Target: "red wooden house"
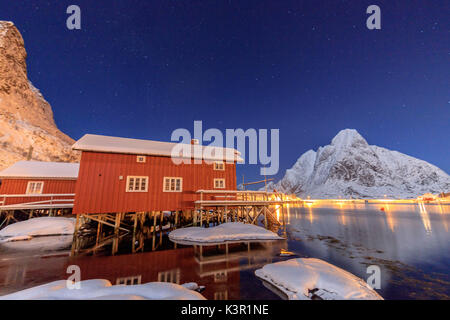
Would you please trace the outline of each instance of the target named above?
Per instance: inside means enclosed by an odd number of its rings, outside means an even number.
[[[75,163],[47,162],[33,161],[19,161],[10,167],[0,172],[0,210],[31,209],[71,208],[73,205],[75,187],[78,174],[79,164]]]
[[[186,153],[174,153],[174,149],[181,144],[173,143],[93,135],[87,134],[74,144],[73,149],[82,151],[79,175],[76,187],[76,194],[73,212],[77,214],[92,214],[183,210],[195,207],[193,201],[197,199],[196,191],[201,189],[214,190],[236,190],[236,162],[241,160],[238,150],[222,148],[198,146],[194,143],[189,145],[181,145],[192,151],[187,159]],[[190,163],[177,163],[183,160],[190,160]],[[206,148],[210,148],[208,152],[204,152]]]

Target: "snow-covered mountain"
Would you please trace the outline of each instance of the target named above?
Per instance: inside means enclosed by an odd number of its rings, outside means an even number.
[[[0,170],[18,161],[28,158],[31,153],[31,159],[46,161],[76,161],[79,155],[70,149],[74,141],[58,129],[54,121],[52,108],[40,93],[28,79],[26,61],[27,54],[22,36],[12,22],[0,21]]]
[[[369,145],[363,137],[354,129],[346,129],[339,132],[333,139],[330,145],[320,147],[317,151],[309,150],[300,157],[291,169],[287,170],[283,179],[276,183],[271,183],[269,187],[287,193],[294,193],[301,197],[322,198],[383,198],[385,195],[390,198],[414,198],[428,192],[433,193],[448,192],[450,188],[450,176],[442,170],[426,162],[401,153],[376,146]]]

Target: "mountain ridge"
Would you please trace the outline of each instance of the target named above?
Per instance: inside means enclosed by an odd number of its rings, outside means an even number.
[[[293,167],[287,170],[283,178],[279,181],[268,185],[269,189],[295,194],[301,197],[322,198],[381,198],[385,197],[394,198],[414,198],[425,193],[434,193],[447,192],[450,188],[450,177],[446,172],[427,162],[402,153],[373,145],[369,145],[365,139],[354,129],[343,129],[332,140],[330,145],[319,147],[317,151],[309,150],[299,157]]]

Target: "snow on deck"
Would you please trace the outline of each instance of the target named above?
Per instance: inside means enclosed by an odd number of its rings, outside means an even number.
[[[0,231],[0,242],[11,241],[28,240],[35,236],[64,235],[74,234],[75,222],[75,218],[53,217],[40,217],[38,218],[34,218],[9,225]]]
[[[175,242],[180,241],[198,243],[220,243],[232,241],[249,240],[278,240],[283,239],[275,233],[264,228],[251,224],[246,224],[238,222],[229,222],[213,227],[208,228],[194,227],[183,228],[172,231],[169,235],[169,239]]]
[[[48,178],[71,179],[77,179],[78,175],[79,168],[79,164],[77,163],[50,162],[34,161],[19,161],[14,164],[8,168],[0,172],[0,178]]]
[[[112,285],[108,280],[100,279],[93,279],[79,282],[80,289],[71,289],[67,288],[67,280],[62,280],[56,281],[3,296],[0,296],[0,300],[101,300],[205,300],[205,298],[199,293],[183,286],[171,283],[154,282],[138,285]]]
[[[171,142],[166,142],[146,140],[116,137],[88,134],[86,134],[71,147],[75,150],[99,152],[150,155],[165,156],[172,157],[172,150],[177,146],[184,145],[190,149],[192,157],[197,158],[202,158],[208,160],[243,161],[238,151],[234,149],[217,147],[213,147],[197,145],[197,146]]]
[[[346,299],[355,300],[380,300],[384,299],[380,295],[367,285],[365,281],[346,271],[322,260],[313,258],[297,258],[266,265],[262,268],[255,271],[256,276],[266,281],[287,295],[289,300],[307,300],[313,298],[313,295],[326,300],[342,300]]]

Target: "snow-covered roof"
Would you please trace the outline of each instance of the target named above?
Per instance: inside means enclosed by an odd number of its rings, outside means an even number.
[[[19,161],[14,164],[8,168],[0,172],[0,178],[44,178],[67,179],[77,179],[78,175],[79,168],[79,164],[77,163],[50,162],[32,161]]]
[[[207,160],[214,160],[235,161],[240,162],[244,160],[240,157],[240,152],[234,149],[217,147],[188,145],[179,143],[155,141],[98,135],[86,134],[71,147],[75,150],[111,153],[131,154],[142,155],[151,155],[172,157],[172,152],[176,146],[175,157],[186,158],[186,153],[177,152],[184,146],[190,151],[190,157]]]

